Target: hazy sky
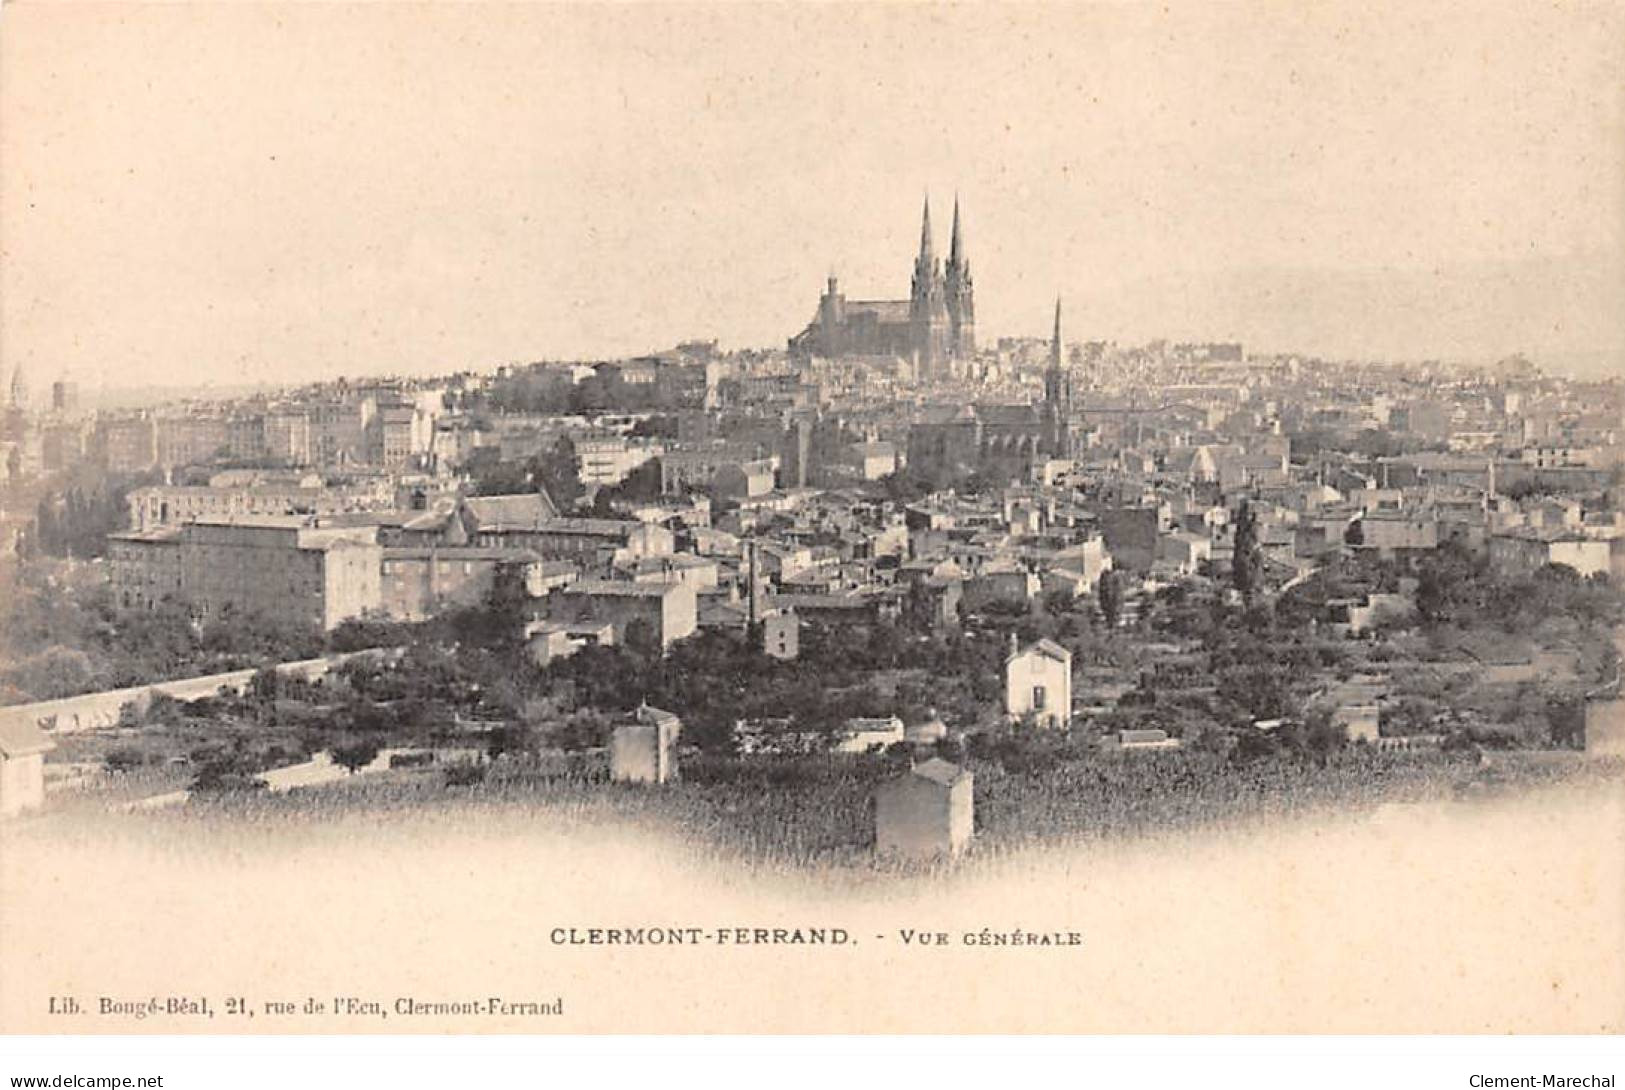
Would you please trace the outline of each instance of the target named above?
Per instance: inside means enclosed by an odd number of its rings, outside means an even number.
[[[37,386],[67,368],[88,384],[229,382],[375,371],[433,371],[563,355],[613,356],[711,336],[729,346],[780,345],[809,319],[830,270],[853,297],[904,297],[927,189],[944,252],[953,193],[963,199],[982,337],[1044,332],[1055,294],[1066,296],[1069,336],[1114,339],[1236,337],[1258,347],[1403,357],[1625,352],[1625,7],[1617,5],[1110,5],[1069,7],[56,5],[23,1],[0,12],[0,374],[20,363]]]

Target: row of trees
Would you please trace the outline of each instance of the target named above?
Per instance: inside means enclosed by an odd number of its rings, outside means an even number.
[[[31,533],[23,536],[24,555],[84,559],[105,555],[107,535],[125,528],[128,493],[136,488],[159,482],[161,478],[155,473],[110,476],[87,470],[63,487],[46,494],[38,503]]]
[[[78,585],[44,564],[24,563],[13,575],[0,624],[0,698],[12,704],[315,656],[331,646],[314,627],[290,623],[275,617],[226,609],[199,626],[183,603],[168,599],[149,611],[118,611],[106,585]]]
[[[580,460],[573,442],[568,436],[560,436],[550,447],[525,459],[499,460],[493,447],[476,453],[465,468],[471,479],[471,494],[478,496],[545,492],[561,512],[568,512],[585,491],[580,476]]]

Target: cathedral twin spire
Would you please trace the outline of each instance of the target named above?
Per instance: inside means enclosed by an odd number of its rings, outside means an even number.
[[[1062,365],[1061,305],[1061,300],[1058,295],[1055,303],[1054,328],[1051,346],[1051,367],[1059,370]]]
[[[954,206],[948,266],[949,270],[960,269],[967,278],[969,274],[968,260],[965,256],[961,232],[959,202],[956,195]]]
[[[920,248],[917,266],[931,268],[935,264],[930,214],[929,195],[924,200]]]
[[[944,274],[945,278],[952,278],[956,272],[968,282],[970,271],[963,240],[959,202],[956,194],[954,202],[949,255]],[[916,271],[928,270],[935,275],[934,245],[928,194],[923,204],[920,248],[916,264]]]
[[[930,368],[947,359],[968,359],[975,354],[973,284],[963,239],[959,203],[955,197],[949,254],[946,268],[939,267],[935,254],[928,194],[923,203],[920,247],[915,266],[910,318],[915,329],[915,355]]]

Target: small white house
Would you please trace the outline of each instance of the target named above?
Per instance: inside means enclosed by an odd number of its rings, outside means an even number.
[[[1012,650],[1006,661],[1006,715],[1011,721],[1020,722],[1030,720],[1038,726],[1066,729],[1070,724],[1072,701],[1071,681],[1072,663],[1071,652],[1054,641],[1043,639],[1018,650],[1012,636]]]
[[[0,714],[0,817],[6,817],[41,808],[44,802],[44,755],[56,746],[54,741],[34,724],[25,718]]]
[[[846,721],[844,733],[834,748],[834,752],[859,754],[905,741],[905,724],[896,715],[882,718],[853,718]]]
[[[799,654],[800,619],[793,609],[784,609],[768,613],[762,622],[762,637],[763,649],[766,654],[782,661],[795,660]]]

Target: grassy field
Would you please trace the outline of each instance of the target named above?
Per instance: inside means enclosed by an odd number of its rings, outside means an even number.
[[[655,787],[610,784],[582,773],[560,774],[533,760],[506,758],[493,762],[480,782],[454,786],[444,768],[393,771],[288,793],[240,792],[201,794],[177,809],[148,814],[118,813],[118,823],[165,838],[189,827],[225,827],[270,841],[339,821],[378,825],[429,823],[455,827],[544,823],[554,830],[616,828],[656,830],[700,856],[781,871],[897,869],[872,858],[871,798],[875,785],[898,767],[879,758],[808,757],[764,760],[694,759],[681,782]],[[1625,778],[1625,763],[1554,752],[1497,754],[1484,763],[1435,752],[1391,753],[1351,747],[1318,762],[1276,757],[1239,766],[1203,752],[1092,753],[1019,765],[1014,761],[968,758],[965,763],[976,776],[976,837],[971,855],[993,858],[1032,847],[1140,838],[1207,827],[1244,828],[1286,819],[1371,811],[1385,803],[1510,796],[1542,786]],[[63,821],[96,821],[93,791],[78,792],[71,807],[53,806]],[[136,793],[127,782],[108,801],[124,804]]]

